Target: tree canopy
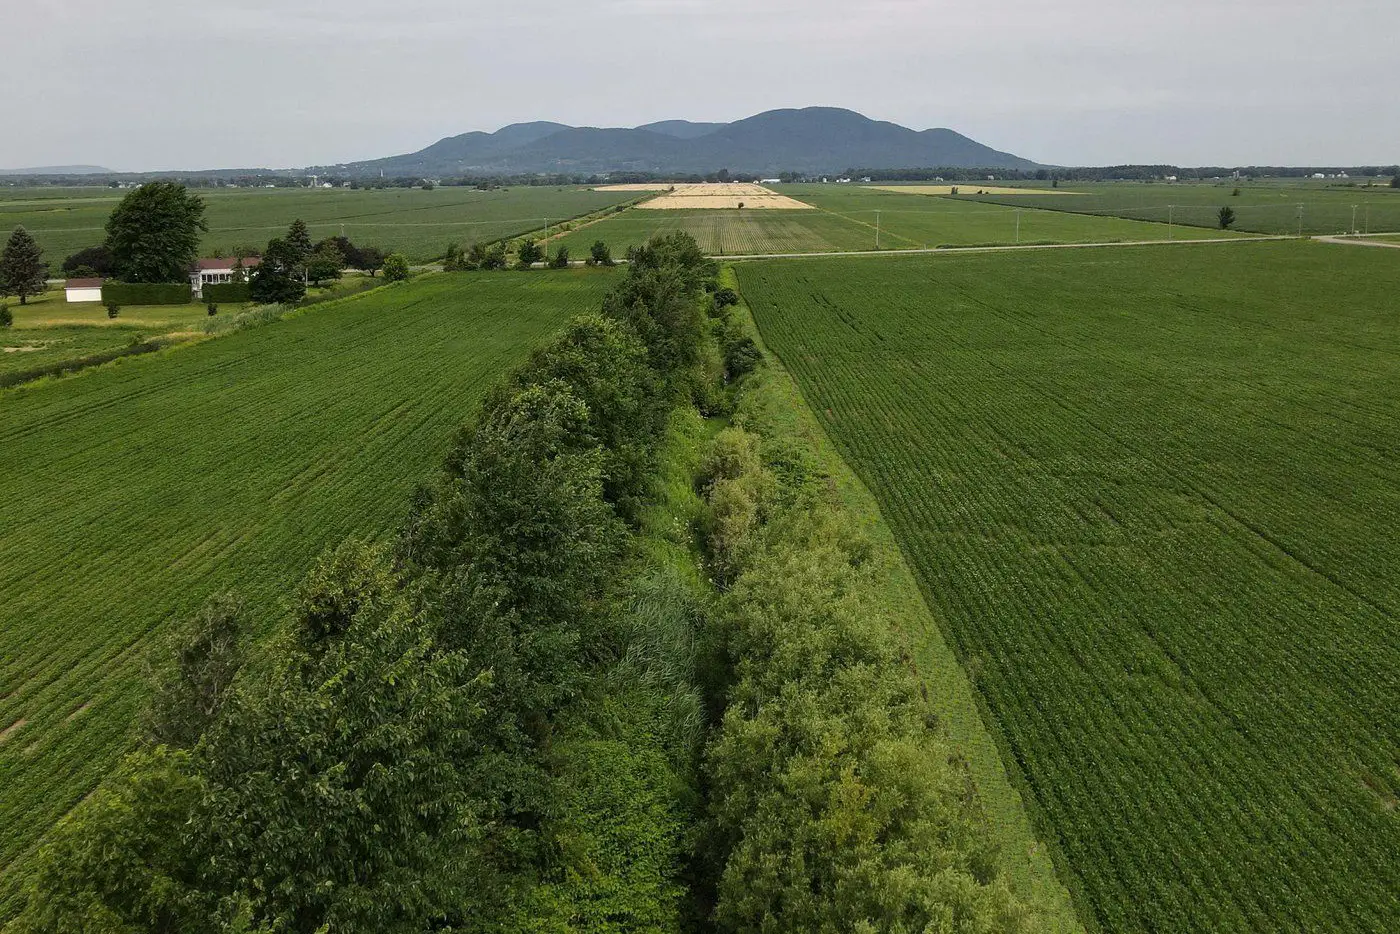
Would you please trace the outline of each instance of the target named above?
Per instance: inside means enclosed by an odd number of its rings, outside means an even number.
[[[40,294],[45,290],[48,270],[47,264],[42,260],[42,249],[24,227],[16,227],[0,255],[0,296],[17,295],[21,305],[26,304],[28,296]]]
[[[171,182],[151,182],[134,189],[125,196],[108,220],[106,246],[110,251],[116,274],[127,282],[178,282],[187,279],[191,267],[198,256],[202,234],[207,230],[204,201],[180,184]]]

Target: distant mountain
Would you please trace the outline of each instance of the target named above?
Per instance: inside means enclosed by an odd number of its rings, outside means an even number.
[[[709,134],[728,125],[724,123],[715,123],[693,122],[685,120],[666,120],[640,126],[636,129],[646,130],[681,139],[692,139]]]
[[[782,171],[834,173],[849,167],[892,169],[926,167],[1036,169],[1037,163],[991,148],[946,128],[917,131],[840,108],[815,107],[771,111],[728,124],[692,123],[684,120],[664,121],[630,129],[575,127],[546,122],[516,124],[491,133],[471,132],[441,140],[419,152],[333,167],[356,175],[425,176],[544,173],[599,174],[614,172],[709,173],[726,167],[732,171],[772,175]]]
[[[108,169],[100,166],[82,165],[70,165],[68,166],[51,166],[10,169],[0,169],[0,176],[59,175],[103,175],[114,174]]]

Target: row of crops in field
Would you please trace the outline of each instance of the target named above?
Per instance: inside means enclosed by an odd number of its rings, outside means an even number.
[[[1001,203],[885,190],[849,185],[798,184],[782,187],[794,197],[866,226],[864,249],[871,249],[878,224],[881,248],[898,249],[992,244],[1071,243],[1204,239],[1230,235],[1215,228],[1214,218],[1206,227],[1167,226],[1154,217],[1133,218],[1070,213],[1076,210],[1081,198],[1068,195],[1009,195],[999,199]]]
[[[1084,915],[1105,931],[1386,931],[1400,915],[1400,720],[1400,577],[1400,537],[1400,337],[1394,318],[1400,267],[1389,250],[1290,243],[1241,245],[1228,250],[1139,248],[1083,253],[772,261],[736,267],[765,340],[794,374],[837,445],[873,490],[975,684]]]
[[[75,377],[0,392],[0,486],[5,516],[0,556],[0,908],[13,898],[25,858],[53,823],[92,789],[123,752],[146,691],[143,652],[172,618],[192,611],[211,593],[235,586],[261,625],[278,612],[278,601],[325,547],[352,535],[376,536],[402,519],[411,487],[439,461],[454,429],[498,376],[571,315],[596,307],[612,276],[604,271],[580,270],[536,275],[439,276],[306,311],[285,321],[154,357],[134,359]]]
[[[636,193],[599,191],[575,187],[521,187],[484,191],[466,188],[406,189],[302,189],[197,191],[207,204],[205,251],[227,251],[246,246],[261,247],[298,217],[306,221],[313,240],[343,234],[353,241],[404,252],[415,263],[441,256],[449,241],[465,244],[514,236],[544,226],[546,220],[557,222],[632,200]],[[24,225],[46,251],[48,261],[55,267],[69,253],[103,242],[106,219],[120,199],[119,193],[104,189],[64,189],[54,198],[45,190],[11,191],[0,203],[0,232]]]
[[[1352,232],[1400,232],[1400,190],[1385,187],[1323,188],[1280,183],[1170,184],[1119,183],[1065,185],[1080,194],[959,195],[956,200],[977,204],[995,204],[1125,218],[1135,220],[1213,228],[1217,226],[1219,209],[1227,205],[1236,213],[1235,229],[1270,235],[1325,235]]]
[[[816,185],[784,185],[782,191],[817,208],[811,211],[719,210],[630,210],[582,227],[554,241],[567,247],[573,256],[583,256],[591,243],[602,238],[618,256],[630,245],[642,244],[651,236],[680,230],[689,234],[711,255],[844,252],[878,249],[900,250],[997,244],[1070,243],[1206,239],[1232,235],[1218,230],[1107,216],[1095,216],[884,191],[848,186]]]

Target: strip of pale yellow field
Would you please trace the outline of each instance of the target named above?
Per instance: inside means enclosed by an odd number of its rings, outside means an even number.
[[[649,186],[634,187],[626,186],[610,186],[601,190],[658,190],[664,192],[657,197],[637,205],[637,209],[656,210],[763,209],[770,210],[813,210],[812,206],[753,183],[706,183],[671,185],[660,188]]]
[[[910,194],[931,195],[972,194],[997,195],[1083,195],[1079,192],[1045,188],[1020,188],[989,186],[972,183],[963,183],[956,185],[902,185],[880,186],[861,186],[873,190]]]

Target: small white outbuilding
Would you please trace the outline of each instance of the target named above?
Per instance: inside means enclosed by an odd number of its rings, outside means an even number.
[[[104,280],[100,278],[78,278],[67,280],[65,284],[65,295],[67,303],[102,302],[102,287]]]

